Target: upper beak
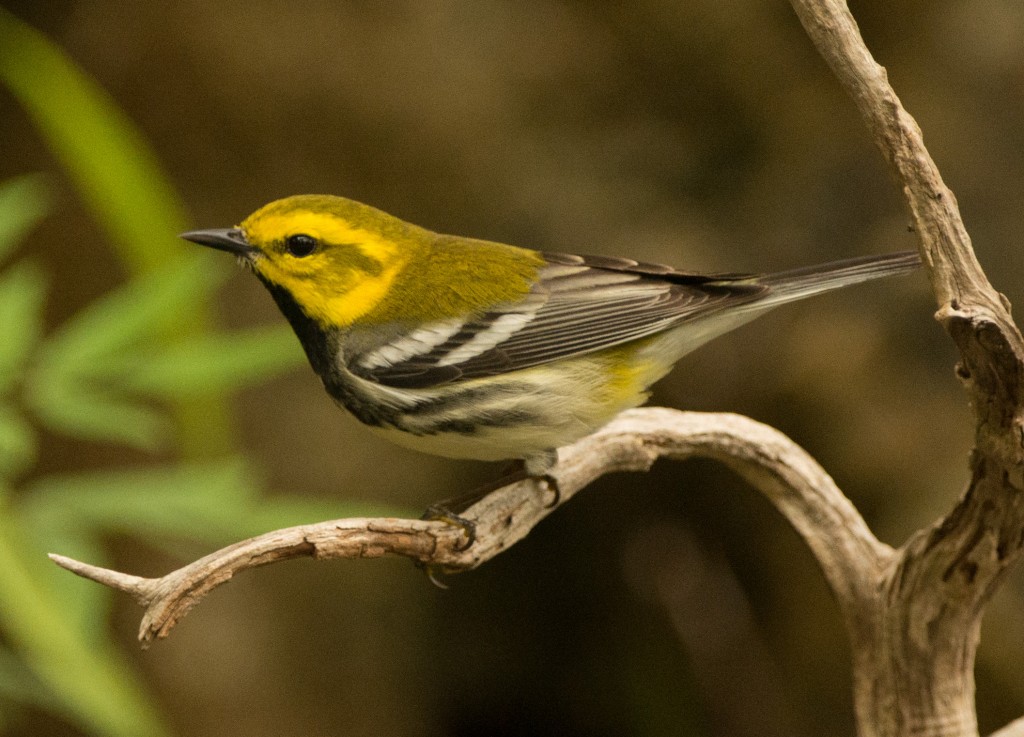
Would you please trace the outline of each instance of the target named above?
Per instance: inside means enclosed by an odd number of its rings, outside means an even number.
[[[240,256],[247,256],[253,253],[256,249],[248,243],[243,232],[238,228],[221,229],[212,229],[196,230],[183,233],[178,236],[194,243],[225,251]]]

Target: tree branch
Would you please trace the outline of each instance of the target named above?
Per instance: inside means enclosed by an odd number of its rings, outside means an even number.
[[[1012,565],[1020,559],[1024,540],[1024,449],[1022,445],[1022,373],[1024,369],[1024,342],[1010,315],[1007,301],[992,288],[977,262],[955,200],[924,145],[920,129],[890,87],[885,70],[872,59],[844,0],[791,0],[803,26],[856,105],[900,185],[909,208],[939,308],[936,316],[959,347],[958,374],[970,394],[977,424],[969,487],[955,509],[930,529],[917,533],[900,551],[890,571],[880,581],[875,606],[865,609],[851,626],[855,663],[855,702],[861,735],[976,735],[973,667],[983,608]]]
[[[843,496],[827,473],[802,449],[777,430],[738,415],[693,413],[657,408],[626,411],[600,431],[560,451],[554,474],[560,487],[559,506],[600,476],[613,472],[646,470],[659,458],[683,459],[699,456],[722,460],[757,487],[800,533],[811,548],[845,611],[859,611],[865,605],[864,596],[892,556],[892,549],[876,540],[853,505]],[[476,541],[467,547],[462,529],[444,522],[387,518],[336,520],[278,530],[224,548],[158,579],[142,578],[84,564],[62,556],[50,555],[54,562],[79,575],[132,595],[146,609],[138,635],[144,643],[166,636],[177,622],[210,591],[247,569],[294,557],[335,558],[370,558],[393,554],[407,557],[434,570],[455,571],[475,568],[523,538],[540,520],[555,510],[528,480],[497,489],[462,514],[476,526]]]
[[[989,737],[1024,737],[1024,716],[1006,725],[1002,728],[991,734]]]

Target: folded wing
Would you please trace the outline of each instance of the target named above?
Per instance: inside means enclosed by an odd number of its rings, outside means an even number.
[[[659,333],[684,321],[756,300],[767,290],[753,278],[742,275],[700,275],[631,260],[546,253],[547,263],[530,293],[521,301],[496,307],[466,320],[442,321],[392,335],[385,343],[364,349],[349,365],[357,375],[384,385],[403,388],[425,388],[441,384],[501,374],[601,350]]]

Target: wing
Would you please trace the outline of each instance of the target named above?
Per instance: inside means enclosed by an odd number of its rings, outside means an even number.
[[[385,343],[364,349],[350,359],[350,369],[359,376],[391,387],[424,388],[446,383],[500,374],[605,349],[661,332],[684,321],[756,299],[766,289],[745,275],[700,275],[631,260],[544,253],[547,263],[530,293],[520,301],[495,308],[466,321],[456,320],[433,323],[391,336]]]

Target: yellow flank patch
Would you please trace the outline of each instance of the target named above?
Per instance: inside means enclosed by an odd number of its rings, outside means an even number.
[[[646,389],[646,384],[643,380],[648,368],[645,364],[624,362],[623,363],[610,367],[607,389],[618,399],[625,399],[633,396]]]
[[[642,356],[644,341],[629,345],[609,349],[606,355],[608,361],[606,390],[608,402],[627,402],[638,404],[647,399],[649,387],[670,369],[672,365]]]

